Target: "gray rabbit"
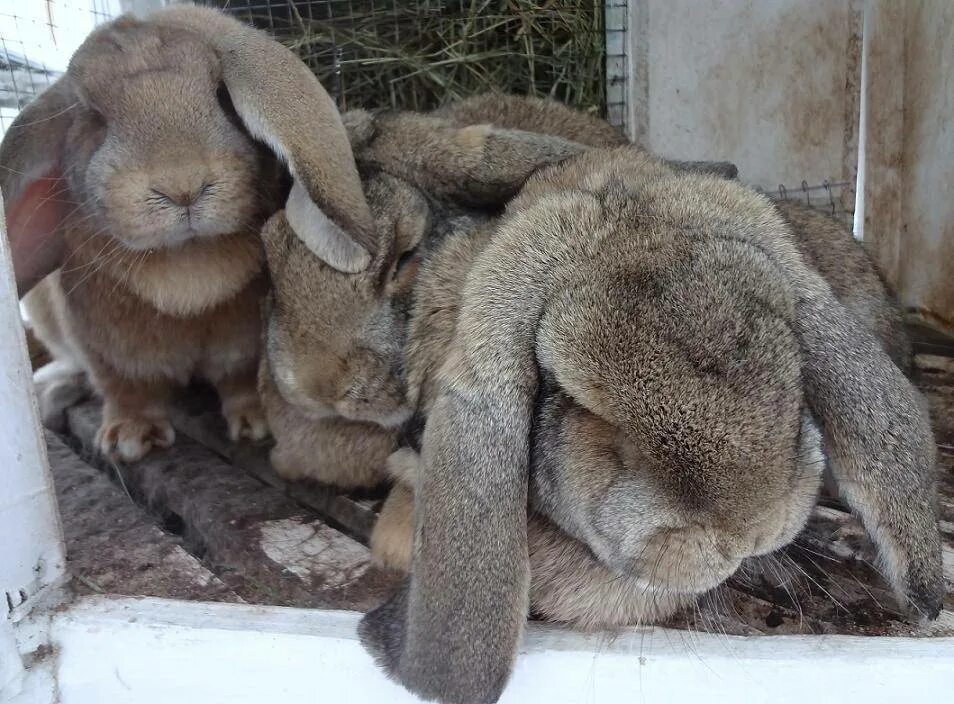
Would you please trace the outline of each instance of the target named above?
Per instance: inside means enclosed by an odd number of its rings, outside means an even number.
[[[897,312],[869,261],[844,232],[795,205],[778,205],[730,180],[676,168],[629,146],[587,147],[563,134],[549,136],[491,124],[458,124],[446,111],[440,116],[368,114],[352,136],[359,169],[402,179],[427,200],[478,210],[436,217],[417,248],[403,249],[394,233],[380,230],[378,278],[357,279],[310,260],[322,275],[309,304],[316,309],[347,309],[334,322],[367,320],[362,311],[394,306],[386,285],[402,262],[419,266],[406,331],[393,315],[389,346],[404,349],[403,368],[391,367],[411,413],[425,421],[419,457],[405,449],[388,460],[403,497],[386,505],[381,521],[406,536],[414,504],[415,537],[410,581],[394,598],[363,620],[361,637],[386,671],[424,698],[450,702],[495,701],[506,682],[528,609],[585,626],[661,619],[732,574],[744,558],[773,551],[791,540],[806,522],[826,468],[875,541],[886,573],[902,599],[928,619],[938,614],[942,592],[939,539],[934,512],[934,442],[921,400],[900,370],[907,354]],[[840,279],[844,261],[825,256],[825,237],[834,238],[865,287]],[[295,242],[280,215],[268,223],[267,240]],[[406,560],[411,551],[378,541],[376,553],[385,560]],[[302,384],[312,403],[334,403],[318,384]],[[296,360],[276,347],[275,359],[297,380]],[[342,296],[321,300],[328,281],[338,277]],[[315,336],[343,335],[332,326],[318,325]],[[379,408],[389,415],[396,401],[387,399]],[[510,199],[502,215],[492,209]],[[322,365],[321,346],[311,364]]]

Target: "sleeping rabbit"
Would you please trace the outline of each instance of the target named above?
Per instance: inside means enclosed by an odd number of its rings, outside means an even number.
[[[386,671],[422,697],[450,702],[495,701],[506,682],[528,609],[583,625],[659,619],[730,576],[744,559],[773,551],[791,541],[806,521],[826,469],[879,548],[883,569],[903,601],[924,617],[936,618],[943,594],[939,538],[934,511],[934,444],[923,402],[889,355],[904,363],[904,343],[895,343],[897,314],[862,252],[846,248],[887,319],[858,300],[841,302],[815,266],[824,267],[792,230],[816,234],[814,216],[794,205],[777,206],[732,181],[678,171],[630,147],[591,150],[533,173],[501,218],[476,233],[452,239],[421,268],[406,350],[409,396],[427,418],[414,486],[416,535],[409,584],[362,623],[362,639]]]
[[[272,286],[266,305],[265,349],[259,373],[259,390],[275,440],[270,462],[279,474],[290,479],[309,478],[347,488],[373,486],[384,479],[385,460],[399,445],[400,431],[412,413],[406,397],[403,350],[413,284],[420,258],[460,223],[470,224],[488,219],[514,190],[493,191],[480,203],[468,205],[465,198],[442,198],[440,177],[420,183],[381,171],[368,158],[360,163],[365,195],[372,212],[377,242],[370,265],[362,272],[346,276],[308,249],[283,213],[276,214],[264,227],[263,237]],[[441,136],[459,132],[450,121],[410,114],[373,116],[359,109],[343,115],[353,148],[369,155],[380,130],[392,144],[392,136],[408,139],[402,132],[423,129],[440,149],[444,143]],[[529,134],[523,149],[533,158],[544,147],[554,161],[579,150],[579,145]],[[519,151],[508,155],[513,180],[519,183],[538,164],[520,161]],[[444,159],[469,158],[467,142],[459,147],[451,143]],[[457,191],[471,192],[472,188],[460,186]]]
[[[287,191],[278,160],[285,161],[294,180],[287,212],[306,241],[319,220],[326,231],[349,230],[333,252],[321,252],[343,270],[359,271],[371,258],[361,244],[371,232],[371,220],[337,110],[307,67],[277,42],[215,10],[183,6],[162,10],[141,21],[127,15],[95,30],[75,53],[66,74],[18,115],[0,146],[0,175],[11,240],[37,254],[62,250],[62,266],[25,297],[36,333],[56,357],[53,375],[67,381],[86,374],[105,403],[97,444],[103,454],[129,462],[174,441],[166,407],[171,390],[199,375],[217,386],[231,437],[263,438],[268,431],[255,387],[261,332],[260,305],[266,287],[259,229]],[[47,401],[59,396],[49,370],[40,377],[55,386]]]
[[[445,117],[385,114],[369,117],[353,150],[362,172],[385,173],[412,185],[434,203],[477,209],[476,214],[432,215],[432,232],[410,251],[384,231],[376,251],[391,251],[377,278],[346,276],[293,248],[282,259],[321,283],[299,307],[315,317],[310,339],[369,336],[372,325],[343,332],[340,322],[370,320],[368,311],[391,305],[386,281],[400,261],[420,260],[406,334],[392,317],[392,341],[405,334],[403,368],[391,366],[415,414],[405,435],[422,454],[403,449],[388,460],[400,481],[382,513],[381,522],[405,537],[415,501],[417,531],[410,582],[393,599],[364,619],[361,637],[387,671],[421,696],[447,701],[495,701],[506,681],[527,611],[586,626],[660,620],[732,574],[745,558],[769,552],[789,542],[806,522],[826,467],[871,534],[898,594],[928,618],[937,616],[941,591],[939,541],[933,510],[933,441],[921,401],[885,350],[903,364],[904,344],[891,348],[897,314],[870,264],[842,230],[816,234],[814,216],[793,206],[788,213],[737,183],[673,168],[629,146],[591,150],[562,138],[484,125],[460,125]],[[340,365],[337,385],[306,381],[341,354],[326,343],[291,354],[287,327],[268,354],[276,374],[294,380],[299,404],[325,408],[338,398],[328,388],[350,388],[356,372]],[[826,282],[819,272],[838,263],[817,256],[829,235],[857,265],[871,299],[850,299],[850,280]],[[271,240],[297,246],[288,224],[276,215],[266,228],[266,250]],[[399,542],[385,544],[376,530],[376,554],[393,562],[410,559]],[[399,396],[387,394],[378,411],[390,417]],[[515,195],[500,218],[488,213]],[[345,295],[321,300],[331,284]],[[425,419],[423,438],[413,431]]]

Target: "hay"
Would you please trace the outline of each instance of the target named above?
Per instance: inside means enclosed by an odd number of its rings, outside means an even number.
[[[605,105],[605,45],[603,1],[597,0],[357,0],[232,2],[226,8],[273,32],[314,70],[342,109],[388,107],[422,110],[490,89],[539,96],[548,96],[601,115]]]

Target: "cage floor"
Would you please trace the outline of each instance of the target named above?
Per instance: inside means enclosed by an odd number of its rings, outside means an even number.
[[[176,406],[177,442],[171,449],[153,452],[137,464],[117,466],[94,458],[90,448],[100,414],[97,402],[86,402],[69,410],[69,435],[47,434],[49,455],[65,532],[70,571],[76,591],[342,609],[366,610],[384,600],[402,576],[373,564],[366,543],[385,492],[348,495],[314,483],[285,482],[269,468],[266,447],[228,443],[212,397],[194,391]],[[730,634],[954,635],[954,345],[915,329],[917,360],[915,380],[931,405],[939,451],[940,512],[947,596],[940,620],[922,627],[903,619],[893,594],[873,567],[874,552],[861,527],[838,501],[821,499],[806,529],[793,544],[771,559],[759,561],[701,599],[697,607],[666,624],[671,627]]]

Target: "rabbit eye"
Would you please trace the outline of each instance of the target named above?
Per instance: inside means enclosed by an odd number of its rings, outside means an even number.
[[[410,249],[401,254],[395,266],[394,271],[395,277],[405,267],[410,263],[416,254],[416,249]]]
[[[235,124],[240,126],[241,122],[228,91],[224,83],[220,83],[216,92],[216,97],[219,105],[229,120]]]

